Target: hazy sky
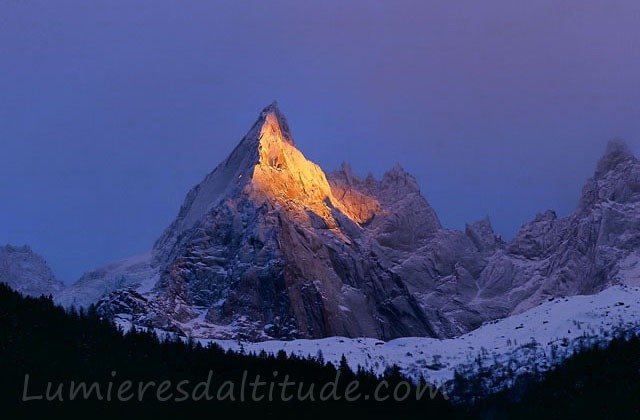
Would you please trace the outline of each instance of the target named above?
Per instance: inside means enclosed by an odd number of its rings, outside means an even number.
[[[640,153],[640,4],[637,0],[469,1],[274,1],[0,0],[0,243],[29,244],[47,259],[58,277],[70,283],[89,268],[147,250],[177,213],[186,192],[224,159],[249,128],[260,109],[276,98],[288,118],[297,144],[305,155],[327,169],[336,169],[343,160],[351,163],[356,173],[380,175],[397,162],[415,176],[446,227],[460,229],[467,223],[489,214],[497,231],[508,238],[538,212],[551,207],[564,216],[573,210],[583,184],[610,137],[625,137],[633,150]]]

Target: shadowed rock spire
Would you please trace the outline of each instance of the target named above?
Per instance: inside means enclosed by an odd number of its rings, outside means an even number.
[[[578,212],[590,211],[593,206],[599,203],[610,201],[621,203],[636,199],[640,191],[640,167],[639,162],[622,139],[616,138],[609,141],[604,154],[598,162],[594,176],[586,182],[578,207]]]
[[[495,234],[489,217],[487,216],[483,219],[474,223],[465,225],[465,233],[480,251],[490,251],[495,250],[496,246],[500,241],[499,237]]]
[[[615,138],[608,142],[605,152],[598,162],[595,174],[596,178],[600,177],[614,169],[620,164],[627,163],[633,163],[637,162],[637,158],[633,154],[623,139]]]

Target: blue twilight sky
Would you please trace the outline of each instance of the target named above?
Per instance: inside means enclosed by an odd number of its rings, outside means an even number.
[[[380,175],[397,161],[416,178],[446,227],[460,229],[467,223],[489,214],[498,232],[509,238],[537,212],[551,207],[564,216],[573,210],[583,184],[610,137],[625,137],[633,150],[640,153],[640,2],[634,0],[341,1],[37,0],[0,0],[0,243],[28,244],[46,257],[57,276],[69,283],[86,270],[148,249],[176,214],[186,192],[227,156],[253,122],[261,108],[277,98],[302,152],[326,169],[337,168],[343,160],[351,163],[356,173]]]

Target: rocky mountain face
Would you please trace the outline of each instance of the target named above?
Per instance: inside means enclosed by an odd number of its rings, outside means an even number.
[[[59,293],[63,288],[63,283],[57,280],[44,259],[32,251],[30,247],[26,246],[19,247],[8,245],[0,247],[0,283],[4,283],[22,294],[35,297],[53,295]]]
[[[480,298],[502,300],[511,313],[529,309],[548,297],[595,293],[613,284],[621,282],[630,285],[640,284],[640,265],[635,266],[640,259],[640,164],[622,140],[610,141],[605,152],[598,163],[594,176],[587,181],[575,213],[565,218],[557,218],[554,212],[548,210],[523,227],[514,240],[491,257],[479,280],[482,289]]]
[[[433,209],[423,197],[414,178],[397,165],[380,179],[357,177],[346,163],[336,172],[326,173],[298,151],[286,121],[275,103],[265,109],[229,157],[188,193],[175,221],[164,232],[150,252],[86,273],[77,283],[56,294],[57,301],[66,305],[86,305],[97,302],[99,311],[108,316],[197,337],[260,339],[316,338],[329,336],[370,337],[387,340],[403,336],[453,337],[477,328],[484,322],[524,311],[552,297],[595,293],[615,283],[640,283],[640,164],[622,141],[611,141],[592,178],[588,180],[575,213],[562,219],[548,210],[523,227],[514,239],[506,243],[494,233],[489,218],[467,225],[464,232],[444,229]]]

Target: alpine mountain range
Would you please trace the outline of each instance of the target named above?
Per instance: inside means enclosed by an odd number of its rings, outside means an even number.
[[[101,315],[192,337],[254,340],[336,337],[374,337],[383,340],[413,336],[448,338],[467,333],[488,321],[521,313],[553,297],[595,294],[614,285],[640,286],[640,277],[631,274],[640,260],[640,164],[622,140],[610,140],[591,178],[587,180],[574,213],[561,219],[548,209],[523,226],[513,240],[506,242],[496,235],[488,218],[466,226],[465,232],[443,228],[434,210],[422,195],[415,179],[397,165],[380,179],[357,177],[345,163],[338,171],[325,172],[297,149],[284,116],[275,102],[262,111],[255,123],[229,156],[188,193],[178,215],[148,252],[88,272],[68,287],[57,281],[43,259],[26,247],[0,246],[0,280],[27,295],[52,294],[56,302],[65,306],[85,307],[94,304]]]

